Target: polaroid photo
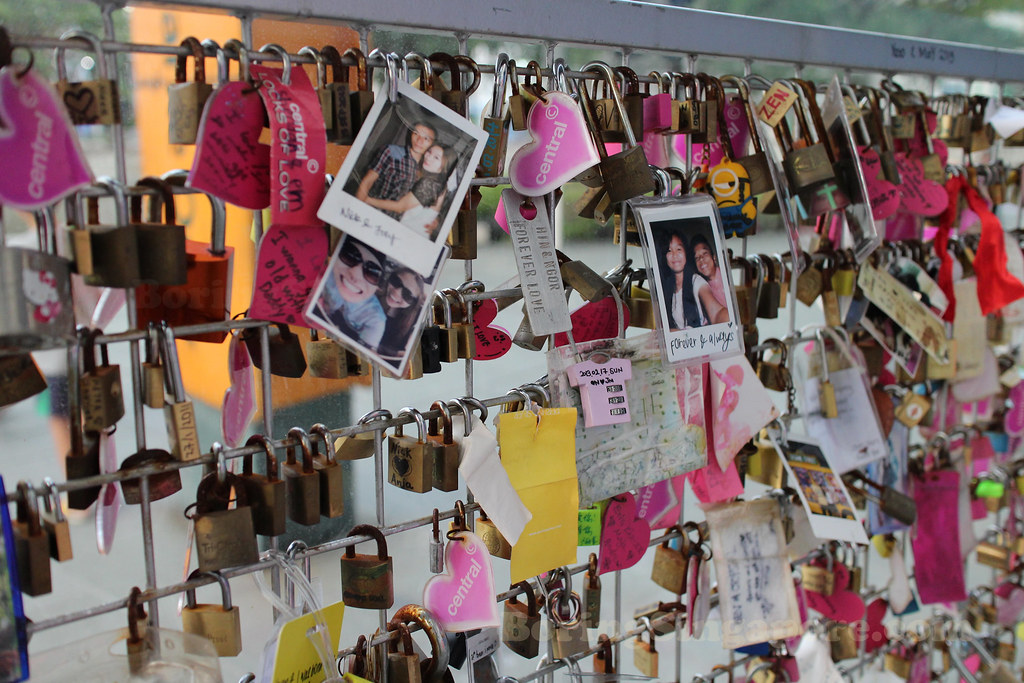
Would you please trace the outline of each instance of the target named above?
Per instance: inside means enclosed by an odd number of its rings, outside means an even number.
[[[720,217],[714,199],[705,195],[692,195],[683,197],[629,200],[640,230],[657,325],[663,337],[666,363],[678,363],[732,356],[742,352],[742,336],[731,279],[729,259],[725,249]]]
[[[773,442],[786,470],[795,482],[814,535],[820,539],[844,541],[854,543],[867,544],[869,540],[856,512],[852,501],[844,484],[817,443],[808,439],[789,437],[785,443]]]
[[[399,80],[396,101],[391,101],[384,91],[377,94],[375,102],[317,213],[320,219],[416,271],[424,277],[430,277],[437,263],[489,136],[483,130],[425,94]]]
[[[400,376],[419,341],[427,309],[449,250],[445,247],[435,263],[429,278],[425,278],[415,271],[350,235],[343,235],[329,259],[326,270],[313,289],[305,313],[308,322],[321,327],[329,334],[388,371]]]

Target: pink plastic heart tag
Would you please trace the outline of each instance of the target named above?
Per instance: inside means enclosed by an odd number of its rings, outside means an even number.
[[[899,187],[885,179],[881,175],[881,161],[878,154],[872,147],[858,147],[860,162],[865,179],[870,204],[874,220],[883,220],[894,214],[901,207],[901,195]]]
[[[589,132],[579,106],[568,94],[557,91],[544,93],[544,99],[536,101],[530,110],[527,125],[532,140],[514,153],[509,166],[509,176],[512,187],[521,195],[534,197],[549,193],[599,162],[600,157]]]
[[[253,64],[250,70],[252,76],[260,82],[259,92],[266,108],[270,125],[272,144],[270,156],[270,193],[271,223],[292,226],[319,226],[321,222],[316,215],[325,194],[326,134],[318,96],[303,69],[291,69],[290,85],[282,82],[280,69]]]
[[[0,202],[22,209],[34,210],[55,202],[92,181],[92,174],[81,151],[75,131],[64,106],[57,99],[52,85],[38,77],[32,68],[19,78],[20,65],[11,65],[0,70],[0,155],[5,161],[4,173],[0,173]]]
[[[446,632],[461,632],[500,625],[489,553],[485,544],[478,536],[467,531],[462,531],[446,544],[444,556],[446,573],[430,578],[424,587],[423,604],[437,619]]]
[[[328,239],[326,230],[321,227],[297,226],[286,227],[273,225],[264,234],[259,245],[253,295],[249,310],[249,316],[255,319],[308,326],[302,317],[308,297],[322,274],[328,254]]]
[[[948,195],[945,188],[941,185],[925,178],[922,163],[917,159],[911,158],[904,154],[895,154],[897,165],[903,184],[901,188],[901,200],[903,208],[912,213],[922,216],[937,216],[944,211],[948,203]]]
[[[200,124],[193,163],[188,179],[188,186],[208,193],[239,207],[255,210],[266,208],[270,202],[270,147],[259,142],[262,131],[265,110],[260,97],[248,82],[230,82],[218,87],[207,101]]]
[[[497,314],[497,303],[493,300],[486,300],[475,304],[473,311],[473,319],[476,342],[474,359],[479,361],[496,359],[501,357],[511,349],[512,340],[507,330],[499,326],[491,325]]]
[[[646,510],[642,501],[638,504],[640,511],[639,516],[646,520],[652,529],[662,529],[669,528],[678,523],[679,516],[685,491],[686,475],[682,474],[651,486],[658,487],[664,485],[665,489],[662,494],[665,498],[653,498],[661,501],[662,505],[656,507],[652,502]],[[643,487],[637,491],[639,496],[643,498],[648,487]]]
[[[103,555],[109,554],[115,535],[118,514],[122,500],[119,482],[111,482],[102,486],[99,497],[99,504],[96,509],[95,530],[98,552]],[[100,438],[101,472],[107,474],[118,471],[118,461],[115,443],[111,432],[102,431]]]
[[[810,590],[805,591],[808,606],[830,619],[843,623],[852,623],[861,619],[865,612],[865,605],[863,599],[856,593],[847,589],[849,582],[849,571],[842,563],[835,563],[833,570],[835,577],[835,589],[833,593],[827,596]]]
[[[650,528],[644,520],[637,517],[635,499],[632,493],[626,492],[612,498],[607,507],[602,524],[601,539],[599,552],[598,573],[603,574],[632,567],[639,561],[647,549],[650,538]]]
[[[241,444],[248,426],[257,413],[254,378],[251,359],[246,345],[242,343],[237,335],[232,334],[228,352],[228,361],[230,380],[230,385],[225,392],[222,407],[222,416],[221,425],[224,444],[230,448],[236,448]]]
[[[621,308],[623,316],[623,327],[628,327],[630,322],[629,310],[624,306],[619,306],[613,297],[608,297],[594,302],[589,302],[580,307],[570,315],[574,339],[577,343],[614,337],[618,334],[618,312]],[[567,333],[556,333],[554,341],[555,346],[563,346],[569,343]]]
[[[862,621],[855,622],[852,626],[859,642],[865,640],[865,649],[867,653],[874,652],[889,642],[889,635],[883,621],[888,609],[888,603],[882,598],[877,598],[866,606],[866,620]],[[861,635],[863,631],[864,621],[866,622],[867,627],[865,635]]]
[[[657,528],[654,524],[667,513],[678,505],[679,500],[670,478],[657,483],[639,488],[637,492],[637,517],[646,520],[651,528]]]

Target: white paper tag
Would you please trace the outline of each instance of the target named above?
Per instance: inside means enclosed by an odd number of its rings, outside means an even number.
[[[802,404],[808,434],[820,442],[837,474],[843,474],[886,456],[888,450],[861,373],[857,368],[849,368],[829,373],[829,379],[833,385],[840,418],[827,418],[822,416],[819,401],[821,379],[813,376],[806,381]]]
[[[513,487],[498,455],[498,444],[495,436],[476,415],[472,416],[472,428],[470,436],[464,436],[464,421],[459,415],[453,415],[454,440],[460,444],[462,455],[459,471],[477,500],[501,533],[511,545],[515,545],[532,516]]]
[[[490,656],[497,651],[500,640],[497,628],[485,628],[478,633],[468,637],[466,642],[467,654],[469,661],[473,663]]]
[[[913,595],[908,576],[903,554],[902,544],[898,539],[889,556],[891,578],[888,585],[889,595],[888,601],[893,614],[901,614],[913,599]]]
[[[502,193],[515,258],[522,285],[524,303],[532,331],[536,336],[549,335],[571,329],[571,321],[554,244],[554,234],[547,215],[546,201],[543,197],[530,198],[536,214],[531,220],[524,217],[521,209],[526,199],[512,189],[506,189]]]
[[[843,679],[831,658],[829,646],[814,631],[808,631],[802,636],[795,654],[801,679],[818,683],[843,683]]]

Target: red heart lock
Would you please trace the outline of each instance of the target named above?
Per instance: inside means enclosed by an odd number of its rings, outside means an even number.
[[[832,569],[834,577],[834,590],[832,594],[827,596],[805,588],[808,606],[817,611],[827,618],[843,623],[854,623],[863,617],[866,608],[863,600],[858,594],[848,590],[850,576],[848,568],[841,563],[835,562]],[[828,564],[824,558],[816,558],[811,565],[827,568]]]
[[[594,302],[588,302],[573,312],[570,316],[574,340],[578,343],[600,339],[605,339],[617,336],[618,332],[618,305],[613,297],[608,297]],[[567,333],[556,333],[554,342],[555,346],[563,346],[569,344]],[[622,305],[623,323],[623,328],[628,327],[630,323],[629,309]]]
[[[885,179],[881,174],[881,161],[877,152],[872,147],[859,147],[858,151],[868,193],[869,202],[872,208],[872,215],[875,220],[883,220],[894,214],[901,206],[901,196],[899,187]]]
[[[475,350],[474,359],[479,361],[484,360],[491,360],[499,358],[509,351],[512,345],[512,340],[507,330],[499,326],[490,324],[496,316],[498,311],[496,302],[492,299],[478,302],[474,305],[473,314],[473,319],[475,339]]]
[[[865,651],[870,654],[889,642],[889,634],[882,621],[888,610],[888,602],[881,597],[866,606],[866,634],[861,634],[865,622],[859,621],[852,624],[858,642],[865,639]]]
[[[897,153],[895,156],[898,169],[903,182],[901,190],[903,208],[912,213],[923,216],[937,216],[945,210],[948,203],[948,197],[945,189],[941,184],[925,179],[923,167],[920,161],[905,154]]]

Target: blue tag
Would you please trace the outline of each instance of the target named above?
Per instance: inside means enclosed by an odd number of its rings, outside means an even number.
[[[0,653],[4,653],[8,668],[0,672],[0,683],[28,680],[29,676],[29,663],[27,650],[26,621],[24,615],[15,551],[15,547],[6,491],[2,477],[0,477],[0,495],[3,499],[0,508],[4,541],[3,545],[9,582],[0,584],[0,591],[6,594],[0,596],[0,620],[13,625],[13,629],[0,632]],[[17,663],[11,656],[16,650],[18,654]]]

